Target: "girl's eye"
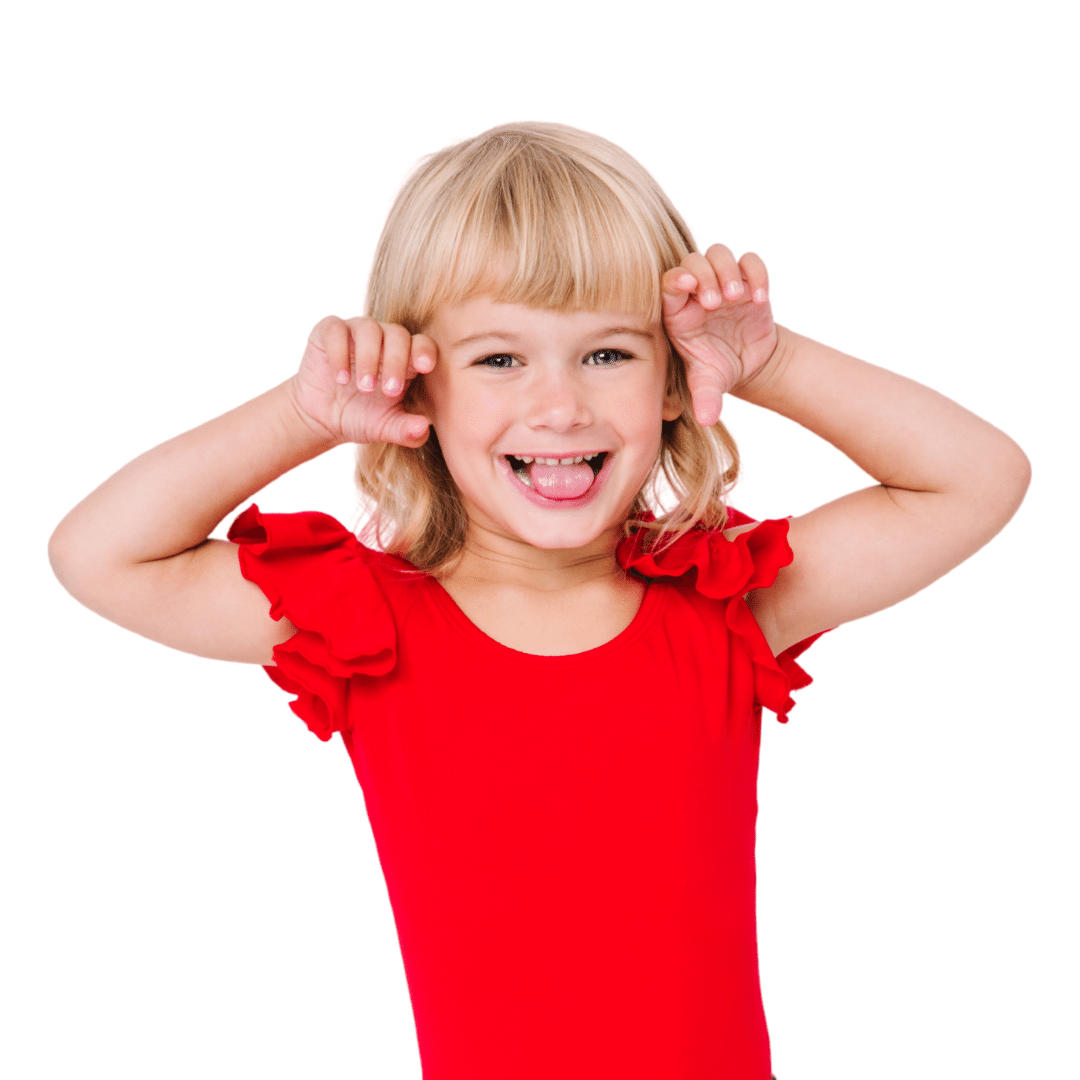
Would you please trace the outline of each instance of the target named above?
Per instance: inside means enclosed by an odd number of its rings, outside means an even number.
[[[585,362],[591,366],[610,366],[621,360],[628,359],[632,355],[621,350],[611,349],[601,349],[592,353],[587,357]]]
[[[611,366],[622,360],[631,359],[631,354],[621,350],[613,349],[601,349],[589,354],[585,359],[585,363],[590,366]],[[504,370],[520,366],[520,362],[514,357],[508,354],[494,354],[482,358],[475,362],[479,366],[485,366],[498,370]]]
[[[487,366],[497,369],[506,369],[515,366],[517,362],[514,357],[507,354],[497,354],[485,357],[476,362],[478,365]]]

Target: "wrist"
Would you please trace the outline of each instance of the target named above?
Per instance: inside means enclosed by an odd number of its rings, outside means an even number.
[[[747,378],[741,381],[729,391],[733,396],[762,407],[771,408],[770,402],[775,396],[782,385],[794,359],[798,335],[779,324],[775,324],[776,334],[776,342],[772,352],[767,360]]]
[[[300,402],[298,382],[298,374],[276,388],[275,396],[281,423],[290,440],[296,443],[298,447],[314,456],[332,448],[345,440],[333,432],[324,424],[312,417],[303,407]]]

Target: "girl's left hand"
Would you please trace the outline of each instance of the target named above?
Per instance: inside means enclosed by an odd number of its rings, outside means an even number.
[[[768,298],[768,276],[764,263],[757,254],[747,253],[737,263],[730,249],[716,243],[703,255],[691,252],[680,265],[664,273],[661,279],[663,325],[670,341],[684,361],[696,419],[705,427],[718,422],[724,393],[747,381],[767,363],[776,348],[778,337]]]

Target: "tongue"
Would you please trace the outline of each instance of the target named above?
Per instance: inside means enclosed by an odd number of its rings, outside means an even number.
[[[535,490],[550,499],[572,499],[584,495],[590,488],[595,477],[590,466],[584,462],[570,465],[547,465],[534,462],[528,466],[529,475]]]

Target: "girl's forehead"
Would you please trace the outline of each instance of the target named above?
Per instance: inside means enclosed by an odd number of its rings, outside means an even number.
[[[612,332],[619,330],[652,336],[660,330],[659,323],[632,312],[553,309],[497,300],[493,296],[485,294],[438,306],[424,327],[424,332],[447,339],[447,345],[463,344],[462,337],[469,339],[488,334],[527,333],[531,332],[581,334]]]

